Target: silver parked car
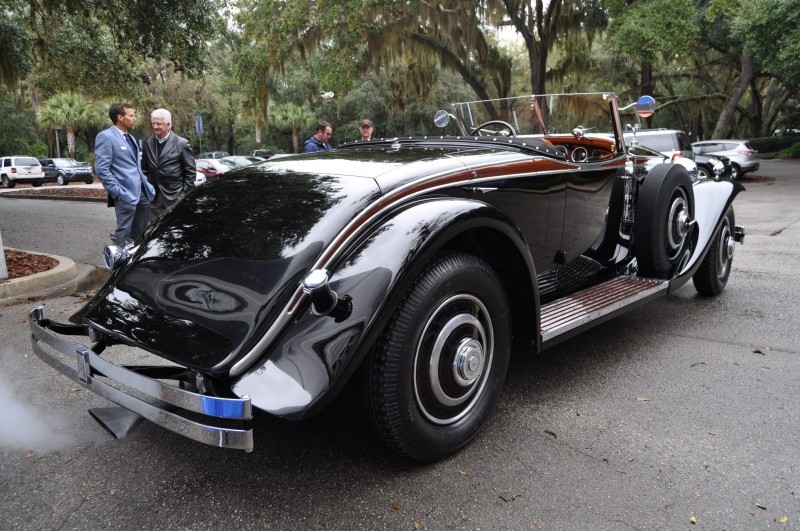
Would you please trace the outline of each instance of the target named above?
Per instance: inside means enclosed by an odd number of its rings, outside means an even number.
[[[723,155],[727,157],[731,160],[732,168],[732,178],[737,179],[746,173],[755,171],[759,169],[760,163],[758,156],[758,151],[746,140],[709,140],[692,143],[692,149],[696,154],[711,155]]]

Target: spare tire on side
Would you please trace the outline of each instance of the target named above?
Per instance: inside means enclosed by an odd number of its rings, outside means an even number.
[[[646,176],[640,188],[636,205],[634,235],[634,246],[640,275],[653,278],[670,278],[679,264],[686,258],[691,249],[691,224],[694,219],[694,198],[691,178],[685,168],[679,164],[666,164],[656,165]]]

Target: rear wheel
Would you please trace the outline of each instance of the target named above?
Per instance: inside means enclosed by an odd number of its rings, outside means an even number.
[[[663,164],[655,167],[646,176],[639,193],[637,202],[634,233],[635,237],[636,255],[640,274],[655,278],[668,278],[681,263],[688,258],[691,251],[691,225],[694,215],[694,198],[691,180],[685,168],[676,164]]]
[[[93,178],[87,178],[85,181],[86,185],[91,184],[93,183]]]
[[[40,181],[34,181],[30,184],[34,187],[40,187],[42,184],[42,182]]]
[[[59,173],[57,176],[57,181],[58,185],[62,186],[70,184],[69,183],[64,174]]]
[[[737,180],[742,177],[742,172],[740,167],[736,164],[732,162],[732,167],[730,179]]]
[[[468,444],[477,434],[487,419],[504,382],[510,353],[510,323],[507,299],[501,282],[489,265],[475,256],[462,253],[438,255],[414,283],[396,310],[366,367],[366,387],[371,414],[380,435],[390,447],[414,459],[431,462],[444,458]]]
[[[711,296],[717,295],[723,291],[727,283],[731,270],[735,246],[734,231],[735,217],[732,205],[726,213],[706,255],[692,278],[695,287],[700,295]]]
[[[698,179],[711,179],[712,177],[712,173],[706,167],[699,165],[697,166],[698,174]]]

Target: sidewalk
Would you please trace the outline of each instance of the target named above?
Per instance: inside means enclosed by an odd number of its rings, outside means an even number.
[[[46,255],[57,260],[59,264],[53,269],[27,276],[3,281],[0,285],[0,308],[32,298],[38,299],[70,294],[77,290],[93,286],[106,278],[108,273],[91,265],[83,264],[78,264],[66,257],[55,255]],[[23,251],[32,254],[44,255],[46,254],[29,251]],[[22,251],[18,249],[8,248],[6,249]]]

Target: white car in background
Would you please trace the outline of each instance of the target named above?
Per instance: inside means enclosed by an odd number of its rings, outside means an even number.
[[[730,159],[732,167],[732,178],[737,179],[746,173],[757,171],[760,165],[760,161],[758,157],[758,151],[746,140],[710,140],[692,143],[692,149],[696,154],[711,155],[722,155]]]
[[[13,188],[19,183],[28,183],[35,187],[41,186],[42,183],[47,181],[44,169],[39,161],[35,158],[31,156],[8,156],[0,158],[0,180],[5,188]],[[56,181],[55,174],[49,181]]]

